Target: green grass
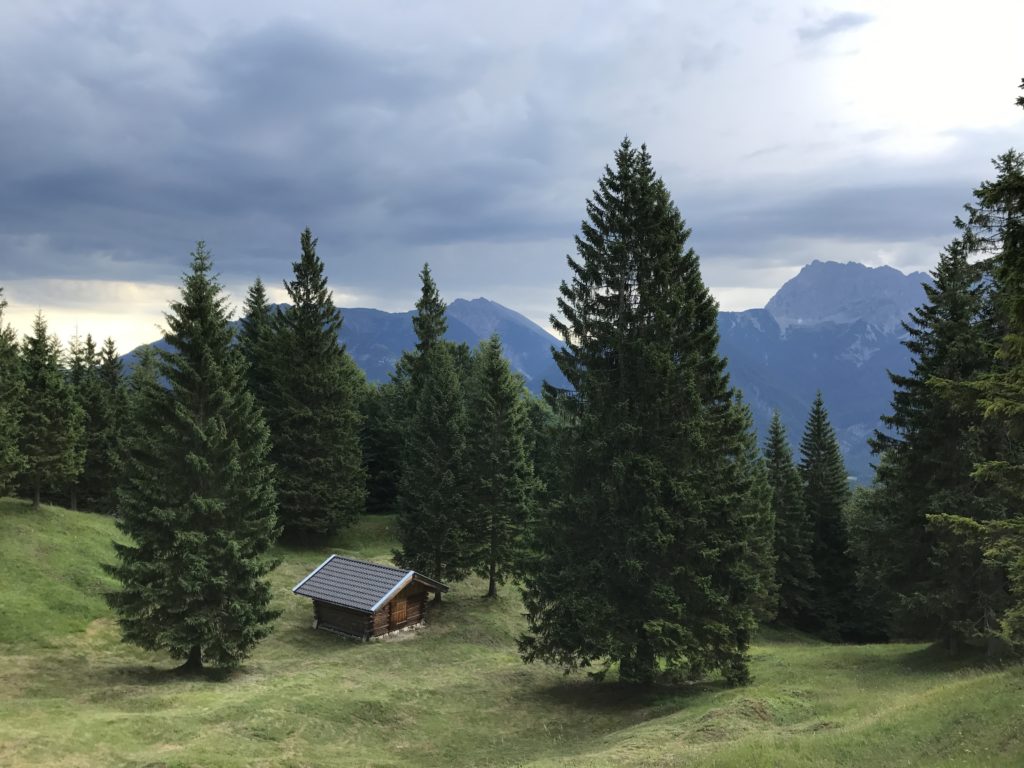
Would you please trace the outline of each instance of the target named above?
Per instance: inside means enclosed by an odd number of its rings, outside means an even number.
[[[33,513],[24,502],[0,501],[0,766],[305,766],[310,765],[435,766],[1003,766],[1024,764],[1024,741],[1018,726],[1024,716],[1024,674],[1019,667],[992,668],[955,664],[920,645],[832,646],[791,634],[763,632],[753,650],[753,685],[731,690],[717,682],[638,690],[520,663],[513,640],[522,627],[521,608],[510,587],[496,603],[482,600],[483,582],[457,584],[425,630],[384,642],[357,644],[311,629],[310,603],[290,594],[290,587],[332,550],[385,561],[391,553],[393,520],[370,518],[326,547],[311,549],[282,548],[273,581],[282,613],[275,631],[241,670],[224,680],[181,678],[168,658],[123,645],[100,594],[111,585],[98,563],[111,561],[116,530],[108,518],[49,507]]]

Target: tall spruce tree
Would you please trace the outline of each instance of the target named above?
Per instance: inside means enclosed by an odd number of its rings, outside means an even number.
[[[536,489],[533,467],[527,444],[530,427],[524,384],[521,377],[513,373],[504,354],[500,338],[496,334],[480,344],[474,359],[474,376],[468,392],[468,450],[469,480],[467,492],[468,512],[476,550],[475,571],[488,580],[487,597],[497,597],[497,585],[504,583],[520,564],[525,533]]]
[[[83,442],[84,428],[84,414],[61,370],[59,340],[50,337],[43,316],[39,312],[34,321],[32,334],[25,337],[22,349],[22,368],[23,380],[19,450],[23,458],[23,478],[32,495],[34,509],[38,508],[43,490],[64,489],[82,472],[84,457]]]
[[[551,322],[565,342],[554,355],[572,390],[548,393],[566,432],[558,474],[559,489],[538,520],[523,591],[529,629],[519,642],[525,661],[541,660],[572,668],[618,663],[620,679],[638,682],[652,681],[662,663],[669,673],[693,677],[718,669],[734,684],[748,680],[747,651],[760,581],[747,543],[757,528],[747,502],[757,485],[747,464],[747,420],[728,384],[724,360],[718,353],[717,306],[700,275],[698,256],[687,244],[689,233],[663,182],[655,174],[648,151],[624,140],[599,182],[576,240],[576,257],[568,257],[572,278],[560,286],[559,313]]]
[[[464,395],[455,360],[448,345],[441,344],[424,353],[418,360],[420,371],[414,411],[408,426],[399,491],[398,535],[400,547],[394,557],[401,566],[423,572],[441,581],[462,579],[473,564],[472,532],[469,525],[465,473],[466,449],[466,413]],[[434,600],[441,600],[438,592]]]
[[[123,451],[123,433],[127,406],[123,366],[114,340],[108,336],[100,350],[95,375],[98,386],[98,404],[93,414],[94,434],[91,439],[90,450],[86,460],[86,472],[90,479],[85,495],[85,501],[96,511],[113,513],[117,503],[116,493],[121,473],[120,461]]]
[[[186,661],[185,668],[195,670],[207,662],[218,667],[235,667],[269,631],[277,612],[270,609],[270,588],[266,577],[273,564],[264,556],[278,534],[268,429],[246,385],[244,360],[235,346],[226,297],[213,272],[212,258],[201,241],[192,255],[191,271],[185,275],[180,297],[166,314],[168,351],[159,351],[158,373],[167,383],[166,388],[146,369],[133,379],[133,424],[117,524],[132,543],[115,545],[119,563],[108,568],[122,586],[108,597],[126,641]]]
[[[979,249],[992,253],[993,275],[998,294],[997,306],[1005,331],[1000,341],[993,368],[974,384],[979,409],[987,425],[996,430],[997,439],[990,442],[973,475],[1003,503],[1004,514],[984,524],[982,540],[985,546],[986,564],[997,566],[1001,577],[993,586],[1009,588],[1009,595],[1004,591],[986,594],[985,630],[992,636],[994,623],[998,623],[998,638],[1024,649],[1024,515],[1019,502],[1024,495],[1024,366],[1024,154],[1011,150],[995,159],[996,179],[981,185],[975,192],[975,202],[967,207],[968,218],[963,224],[969,240]],[[969,536],[977,539],[976,526],[969,526],[966,520],[948,515],[934,522],[949,527],[970,527]],[[1024,108],[1023,95],[1016,102]],[[989,649],[994,650],[996,644],[990,642]]]
[[[461,348],[442,339],[447,327],[446,308],[427,266],[421,272],[421,297],[417,302],[412,324],[417,337],[416,350],[403,355],[392,380],[403,402],[401,462],[397,501],[399,550],[395,552],[396,561],[404,566],[425,572],[438,579],[456,580],[464,577],[473,565],[473,541],[468,512],[467,497],[465,372],[467,365]]]
[[[271,309],[265,286],[258,276],[248,290],[243,310],[238,337],[239,347],[248,365],[247,380],[259,406],[266,410],[272,396],[275,373],[272,341],[275,319]]]
[[[397,511],[396,507],[400,482],[407,410],[407,384],[393,379],[369,390],[365,403],[363,417],[362,448],[367,480],[366,510],[368,514],[389,514]]]
[[[89,333],[83,341],[77,336],[72,339],[69,352],[70,357],[68,375],[76,400],[84,415],[84,426],[82,444],[84,455],[82,472],[69,487],[71,508],[76,510],[80,504],[89,510],[98,511],[97,503],[104,489],[108,489],[113,479],[106,455],[108,431],[112,417],[113,403],[109,402],[110,396],[100,379],[99,371],[100,359],[93,337]]]
[[[0,286],[0,497],[12,491],[14,481],[21,469],[22,459],[19,447],[19,426],[23,386],[17,336],[13,328],[6,322],[5,313],[8,304]]]
[[[799,469],[804,487],[804,499],[808,515],[814,527],[813,563],[817,579],[809,626],[829,638],[837,639],[850,628],[854,620],[855,592],[854,588],[855,566],[849,554],[849,531],[843,511],[850,497],[849,482],[838,443],[819,391],[812,405],[800,446],[801,459]]]
[[[772,501],[771,505],[775,524],[774,551],[776,555],[776,576],[779,597],[777,617],[780,622],[792,625],[802,625],[812,606],[816,576],[813,563],[814,528],[806,510],[802,480],[794,461],[789,441],[777,410],[773,414],[764,450],[764,454]]]
[[[275,314],[269,343],[274,376],[272,390],[265,407],[273,443],[272,458],[277,468],[279,514],[286,534],[303,538],[330,535],[353,522],[364,508],[366,489],[360,442],[360,383],[356,377],[357,369],[337,339],[343,320],[335,305],[324,274],[325,264],[316,252],[317,241],[308,228],[300,235],[301,256],[293,265],[294,278],[284,283],[292,305],[286,312]]]
[[[986,440],[980,414],[962,405],[956,390],[990,367],[996,332],[990,308],[991,286],[983,277],[983,266],[969,262],[970,252],[961,238],[946,248],[932,274],[933,284],[924,284],[926,303],[916,309],[904,324],[906,346],[913,360],[908,374],[889,374],[894,387],[891,414],[882,417],[886,431],[878,431],[871,443],[879,458],[874,489],[860,500],[853,546],[859,559],[858,583],[876,612],[886,619],[891,636],[943,640],[951,651],[967,638],[958,628],[977,619],[972,594],[992,577],[981,564],[981,551],[975,552],[968,567],[958,566],[964,553],[939,540],[930,516],[952,514],[980,521],[989,516],[991,504],[971,473]]]

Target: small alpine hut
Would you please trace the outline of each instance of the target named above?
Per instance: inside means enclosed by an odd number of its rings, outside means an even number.
[[[366,640],[421,623],[424,618],[428,594],[448,591],[448,586],[413,571],[335,555],[331,555],[292,590],[295,594],[311,598],[314,606],[314,628],[321,629]]]

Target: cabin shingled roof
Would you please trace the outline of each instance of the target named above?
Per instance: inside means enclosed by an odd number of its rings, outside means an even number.
[[[354,610],[369,613],[375,610],[400,587],[414,579],[432,588],[447,591],[447,586],[412,571],[336,555],[332,555],[293,588],[293,593]]]

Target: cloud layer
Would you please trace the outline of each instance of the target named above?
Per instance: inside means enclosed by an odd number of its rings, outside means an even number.
[[[755,305],[810,258],[847,258],[926,269],[951,233],[949,221],[989,169],[988,159],[1024,136],[1014,89],[1024,71],[1024,51],[1014,36],[1024,25],[1024,7],[978,1],[968,14],[923,3],[780,4],[771,2],[677,3],[530,2],[502,7],[465,1],[416,3],[304,3],[286,14],[274,3],[146,3],[67,0],[7,8],[0,35],[0,277],[15,308],[71,311],[90,294],[88,281],[174,285],[196,239],[208,241],[225,281],[236,295],[258,274],[271,284],[287,275],[302,226],[313,226],[341,301],[401,309],[413,303],[418,265],[430,259],[446,296],[487,295],[542,321],[550,310],[587,196],[622,135],[647,142],[693,233],[707,279],[730,309]],[[142,312],[94,289],[90,318]],[[46,285],[65,287],[51,296],[38,295]]]

